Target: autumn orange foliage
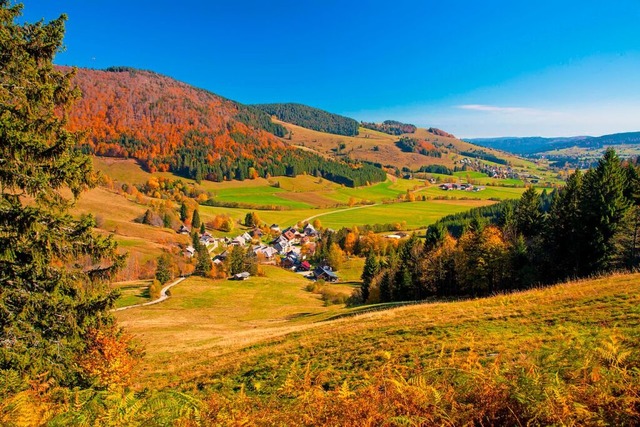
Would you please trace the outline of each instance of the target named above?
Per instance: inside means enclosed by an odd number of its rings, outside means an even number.
[[[169,164],[151,161],[172,155],[187,143],[201,144],[209,149],[204,159],[211,165],[225,155],[249,159],[254,157],[256,149],[288,149],[287,145],[268,132],[251,128],[235,119],[239,109],[238,104],[206,91],[149,71],[135,70],[107,71],[78,69],[74,82],[82,93],[82,97],[74,106],[69,118],[70,130],[83,130],[88,133],[86,141],[89,149],[98,155],[136,158],[152,172],[169,170]],[[235,133],[250,136],[249,140],[258,144],[238,143],[231,135]]]

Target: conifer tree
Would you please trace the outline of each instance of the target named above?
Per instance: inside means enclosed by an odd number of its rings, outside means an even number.
[[[194,274],[205,277],[209,275],[213,266],[209,253],[207,249],[204,245],[198,245],[196,251],[196,255],[197,259]]]
[[[361,288],[362,303],[366,303],[369,296],[370,288],[371,283],[373,279],[378,273],[380,269],[380,265],[376,256],[373,250],[370,250],[365,261],[363,272],[361,277],[363,282]]]
[[[161,255],[157,260],[157,266],[156,270],[155,277],[160,283],[164,285],[166,283],[171,279],[170,265],[170,261],[167,255]]]
[[[180,220],[183,222],[187,220],[188,216],[188,210],[186,205],[184,202],[181,204],[180,211]]]
[[[113,327],[114,320],[109,311],[118,295],[109,290],[107,282],[123,261],[123,257],[116,255],[116,244],[112,239],[95,236],[92,232],[94,221],[89,215],[73,220],[68,211],[82,191],[95,185],[90,158],[75,150],[81,136],[65,129],[70,105],[80,93],[70,88],[74,72],[56,70],[52,63],[54,55],[61,49],[66,17],[62,16],[48,23],[17,23],[23,6],[12,6],[9,0],[0,1],[0,272],[0,384],[8,378],[21,378],[25,383],[38,377],[65,385],[81,385],[89,381],[76,357],[90,350],[91,337],[98,331],[117,331]],[[64,189],[71,189],[72,199],[64,196]]]
[[[584,177],[581,200],[582,224],[584,231],[590,237],[584,242],[587,250],[586,259],[590,261],[588,265],[584,267],[583,273],[588,274],[598,271],[608,270],[614,267],[617,256],[614,236],[621,230],[622,221],[630,207],[629,201],[624,194],[626,187],[626,175],[622,168],[620,160],[614,150],[609,148],[599,161],[597,167],[588,171]]]
[[[201,224],[201,221],[199,213],[197,209],[196,209],[193,211],[191,224],[192,226],[192,230],[196,231],[200,228]]]
[[[514,216],[515,226],[518,232],[522,234],[527,239],[535,236],[541,233],[544,219],[541,209],[541,201],[540,196],[532,186],[523,193],[515,209]]]

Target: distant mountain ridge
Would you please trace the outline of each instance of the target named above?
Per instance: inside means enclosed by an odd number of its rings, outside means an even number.
[[[610,145],[633,144],[640,144],[640,132],[627,132],[605,135],[597,137],[591,136],[557,137],[546,138],[544,137],[508,137],[486,138],[478,138],[464,139],[466,141],[486,147],[509,152],[521,155],[526,155],[540,153],[577,146],[585,148],[599,148]]]

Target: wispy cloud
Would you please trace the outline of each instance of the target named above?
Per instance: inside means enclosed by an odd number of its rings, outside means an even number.
[[[490,105],[478,104],[466,104],[457,106],[457,108],[467,110],[486,112],[509,113],[537,113],[540,111],[534,109],[522,107],[506,107]]]

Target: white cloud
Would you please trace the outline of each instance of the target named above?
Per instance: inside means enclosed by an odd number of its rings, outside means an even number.
[[[507,113],[532,113],[537,114],[542,113],[542,111],[530,108],[520,107],[504,107],[491,105],[477,104],[465,104],[463,105],[458,105],[457,108],[465,110],[484,112]]]

